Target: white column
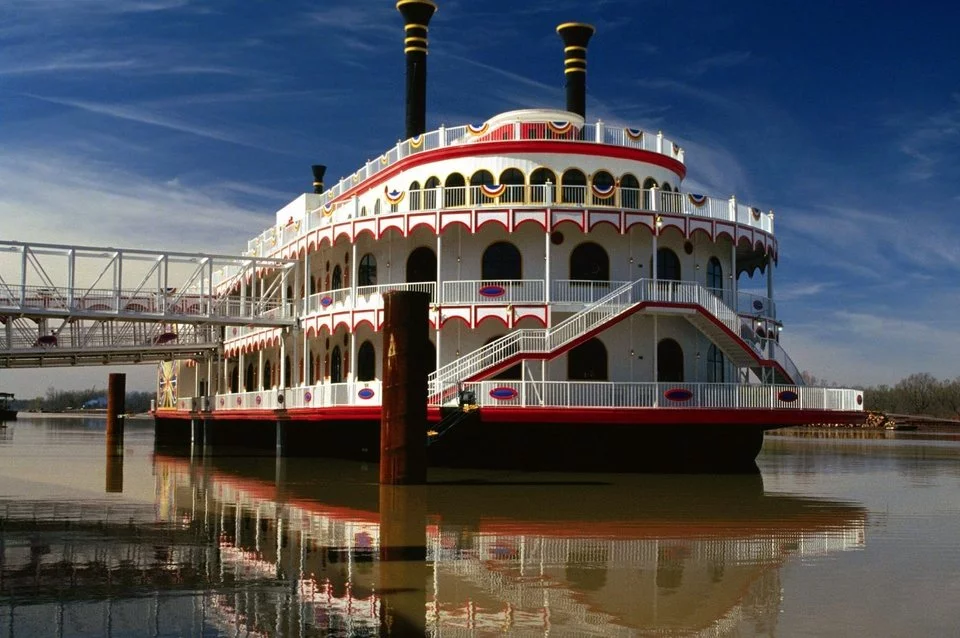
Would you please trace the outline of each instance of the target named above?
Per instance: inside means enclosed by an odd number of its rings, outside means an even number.
[[[738,296],[737,257],[737,250],[736,243],[735,240],[731,248],[731,270],[730,274],[731,284],[731,294],[732,298],[731,305],[735,312],[738,311],[739,302],[738,301]]]
[[[258,353],[258,369],[256,375],[259,381],[258,386],[259,391],[263,391],[265,387],[264,382],[265,384],[263,372],[264,368],[264,350],[260,349]]]
[[[280,343],[279,364],[280,371],[279,378],[279,386],[281,389],[287,387],[288,383],[287,376],[287,372],[285,364],[286,352],[286,340],[285,335],[282,335]]]
[[[652,377],[655,383],[659,383],[658,374],[658,315],[653,315],[653,354],[652,358],[653,366]],[[659,392],[655,387],[654,398],[654,407],[658,406]]]
[[[547,327],[550,328],[550,311],[551,289],[552,284],[551,279],[551,242],[549,226],[549,219],[548,226],[545,235],[545,249],[544,253],[545,265],[544,277],[545,285],[545,301],[546,307]]]
[[[246,388],[245,361],[245,355],[241,349],[238,360],[238,390],[242,392],[252,391],[252,388]]]

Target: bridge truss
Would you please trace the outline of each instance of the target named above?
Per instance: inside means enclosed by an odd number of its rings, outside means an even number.
[[[296,261],[252,256],[221,255],[0,241],[0,367],[26,367],[115,364],[204,357],[222,347],[224,326],[292,327],[297,322],[290,294],[300,287],[301,274]]]

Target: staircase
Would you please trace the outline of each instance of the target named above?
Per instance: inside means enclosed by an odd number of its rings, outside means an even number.
[[[523,356],[556,357],[647,303],[660,307],[690,308],[697,311],[684,317],[711,339],[737,367],[756,369],[773,367],[783,382],[795,384],[803,383],[798,370],[777,342],[764,339],[760,347],[754,347],[752,339],[741,337],[741,317],[711,291],[695,282],[641,279],[624,285],[549,329],[520,329],[440,367],[427,378],[432,394],[445,397],[458,382],[475,381],[504,369]]]

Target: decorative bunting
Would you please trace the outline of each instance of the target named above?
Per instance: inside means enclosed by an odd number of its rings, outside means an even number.
[[[397,205],[404,199],[405,195],[405,191],[400,191],[395,189],[391,191],[386,185],[384,188],[385,199],[390,206]]]
[[[423,145],[424,139],[424,135],[420,135],[410,138],[410,149],[420,149]]]
[[[386,166],[389,162],[389,160],[388,155],[385,154],[381,155],[379,159],[382,166]]]
[[[759,220],[761,215],[761,213],[760,209],[751,206],[750,210],[754,220]]]
[[[506,189],[506,185],[502,184],[498,185],[493,185],[481,184],[480,189],[483,194],[489,197],[494,198],[498,197],[504,193]]]
[[[574,127],[572,123],[568,122],[551,122],[546,123],[548,129],[555,134],[560,135],[565,135],[571,132]]]
[[[333,205],[330,203],[328,203],[323,205],[322,210],[322,214],[325,216],[331,216],[334,209]]]
[[[475,137],[483,135],[489,130],[489,123],[485,123],[478,127],[471,125],[467,124],[467,130],[470,135]]]
[[[359,173],[356,173],[352,175],[352,182],[355,184],[359,182],[360,177]]]
[[[682,149],[678,144],[674,143],[672,143],[672,147],[674,156],[678,156],[682,150]]]
[[[608,198],[612,196],[615,189],[614,185],[611,185],[605,188],[597,185],[591,182],[591,189],[594,196],[599,199],[604,199]]]
[[[697,208],[701,208],[706,204],[708,200],[707,196],[701,194],[689,193],[688,196],[688,200],[691,204]]]
[[[624,128],[624,132],[626,136],[630,141],[637,142],[643,142],[644,133],[641,129]]]

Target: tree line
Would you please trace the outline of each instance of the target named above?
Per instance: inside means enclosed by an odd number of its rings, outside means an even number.
[[[44,396],[40,396],[30,399],[16,401],[17,409],[22,410],[52,412],[62,412],[83,409],[86,403],[92,407],[106,407],[106,390],[94,388],[82,390],[60,390],[50,387]],[[149,410],[151,401],[156,395],[152,392],[145,392],[133,391],[125,393],[125,411],[129,413],[145,412]]]
[[[903,378],[893,386],[881,385],[864,387],[864,405],[866,410],[895,414],[921,415],[941,418],[960,419],[960,377],[940,380],[928,373],[916,373]],[[823,379],[819,379],[805,372],[803,376],[808,385],[832,387],[841,387]]]

